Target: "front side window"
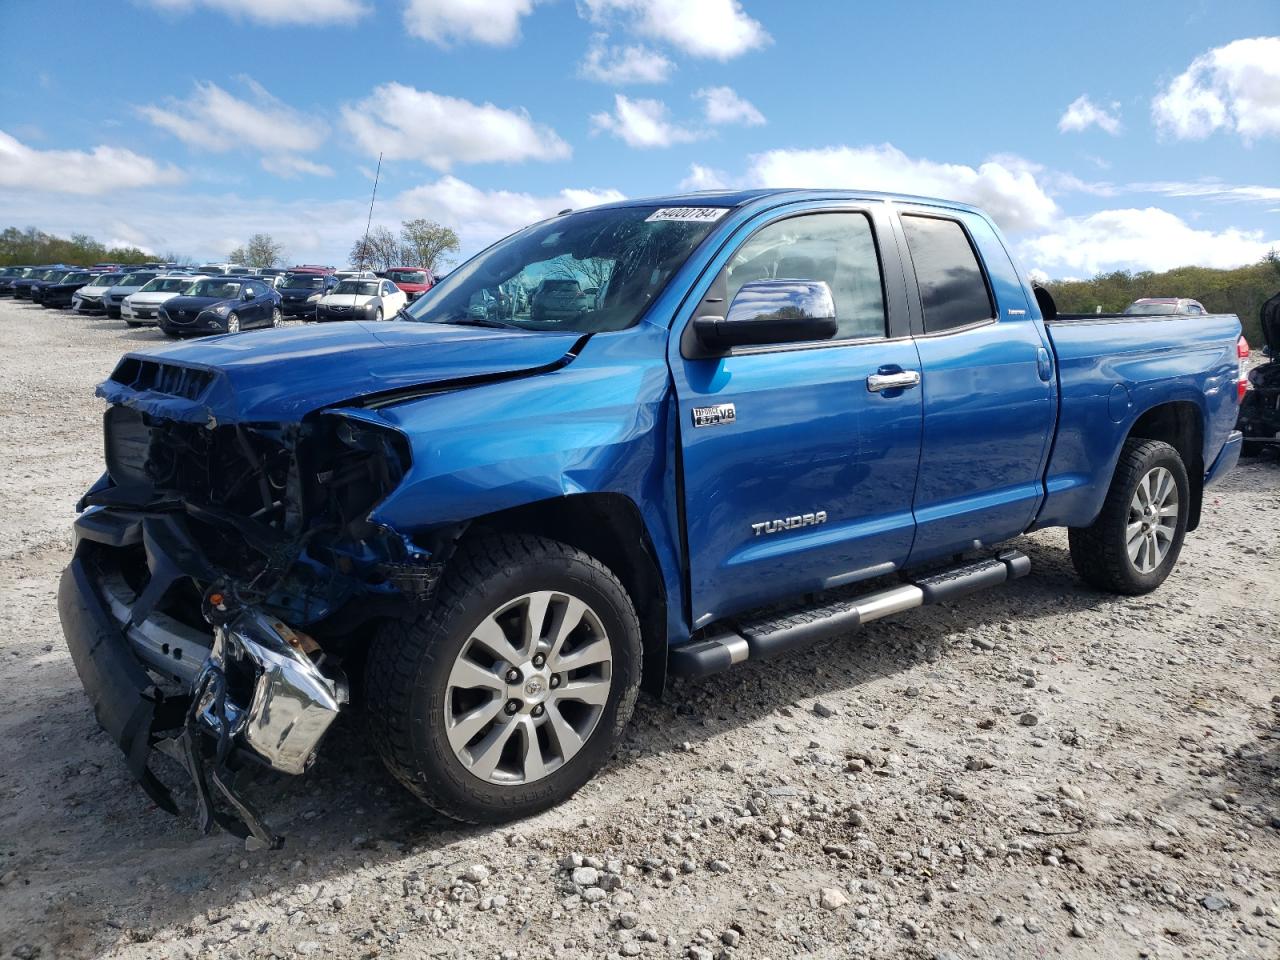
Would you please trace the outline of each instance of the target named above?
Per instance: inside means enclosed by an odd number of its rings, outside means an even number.
[[[793,217],[767,225],[745,242],[726,266],[727,302],[731,302],[745,282],[766,279],[825,281],[831,289],[839,327],[835,340],[883,337],[886,331],[886,318],[880,265],[870,218],[860,213],[820,213]]]
[[[994,308],[982,269],[966,233],[958,221],[925,216],[903,215],[902,222],[915,272],[924,314],[925,333],[937,333],[993,319]]]

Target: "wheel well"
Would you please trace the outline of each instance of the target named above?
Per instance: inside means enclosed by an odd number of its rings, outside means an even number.
[[[1188,530],[1195,530],[1200,521],[1204,475],[1203,452],[1203,418],[1198,406],[1188,401],[1177,401],[1157,406],[1143,413],[1134,424],[1129,433],[1128,437],[1163,441],[1174,447],[1185,465],[1191,490],[1191,501],[1188,514]]]
[[[462,539],[482,533],[500,532],[529,533],[560,541],[588,553],[606,566],[617,576],[632,599],[640,622],[644,654],[642,689],[659,696],[665,683],[667,659],[667,597],[656,554],[637,507],[631,499],[622,494],[576,494],[536,502],[476,518],[469,525]]]

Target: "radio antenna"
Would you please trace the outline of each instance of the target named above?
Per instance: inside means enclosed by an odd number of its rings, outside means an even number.
[[[360,273],[364,270],[365,257],[368,251],[368,242],[371,225],[372,215],[376,198],[376,193],[380,175],[381,162],[383,154],[380,152],[377,165],[366,226],[366,232],[361,247],[360,260],[358,266]]]

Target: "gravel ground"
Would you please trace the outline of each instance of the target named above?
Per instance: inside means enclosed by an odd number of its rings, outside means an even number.
[[[190,822],[159,812],[129,780],[121,754],[97,728],[61,638],[55,607],[56,578],[69,553],[73,502],[101,470],[100,404],[91,393],[123,350],[160,342],[160,334],[0,300],[0,483],[6,508],[0,518],[0,743],[0,956],[29,957],[687,957],[1280,957],[1280,464],[1248,461],[1212,493],[1173,579],[1148,598],[1120,599],[1088,591],[1073,577],[1062,531],[1039,532],[1017,544],[1034,560],[1032,576],[985,594],[877,622],[850,638],[702,681],[674,683],[662,703],[642,700],[625,747],[599,778],[561,808],[502,829],[461,828],[435,820],[400,789],[362,746],[355,723],[339,725],[316,767],[300,779],[264,774],[250,792],[288,841],[283,851],[251,851],[228,835],[199,836]]]

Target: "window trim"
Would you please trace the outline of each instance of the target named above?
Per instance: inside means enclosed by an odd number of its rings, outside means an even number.
[[[724,264],[718,271],[712,282],[713,287],[725,276],[731,259],[761,232],[785,221],[804,217],[825,216],[834,214],[857,215],[865,219],[870,231],[879,275],[884,333],[878,336],[848,337],[817,341],[795,341],[784,343],[733,347],[718,356],[729,357],[786,352],[882,342],[897,338],[890,336],[890,318],[889,297],[886,283],[885,260],[875,219],[870,209],[861,206],[846,208],[825,208],[791,211],[758,226],[733,247]],[[686,328],[692,329],[692,316]],[[726,301],[725,310],[730,305]]]
[[[920,338],[940,337],[966,332],[999,322],[999,311],[998,304],[985,262],[966,224],[960,218],[941,213],[898,209],[897,213],[902,231],[902,237],[908,259],[920,314],[920,331],[914,335]],[[978,319],[962,325],[936,331],[928,331],[925,301],[919,285],[919,277],[905,223],[907,217],[947,221],[957,225],[964,236],[977,265],[985,287],[991,312],[990,316]]]

